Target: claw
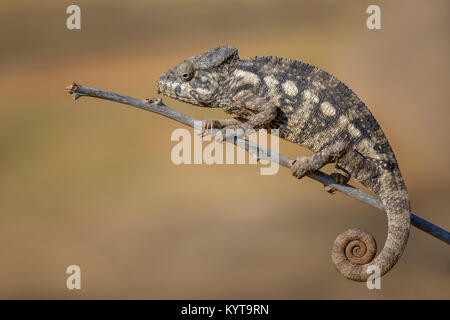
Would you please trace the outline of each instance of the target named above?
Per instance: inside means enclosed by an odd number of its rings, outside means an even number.
[[[207,133],[206,132],[211,130],[214,129],[215,126],[214,121],[216,120],[207,119],[202,121],[202,132],[204,132],[203,135]]]
[[[297,160],[295,159],[291,160],[289,162],[291,169],[293,167]]]
[[[324,183],[324,188],[326,192],[331,193],[329,194],[334,195],[337,191],[337,189],[332,186],[328,185],[325,185]]]

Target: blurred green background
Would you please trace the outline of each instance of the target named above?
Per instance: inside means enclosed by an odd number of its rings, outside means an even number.
[[[351,226],[371,231],[382,248],[386,235],[386,218],[381,212],[343,195],[328,196],[321,185],[309,179],[298,181],[283,167],[275,176],[260,176],[260,165],[175,165],[170,161],[171,132],[182,125],[151,113],[96,99],[82,98],[75,102],[63,89],[72,81],[141,98],[155,97],[157,76],[185,58],[224,43],[238,47],[241,59],[256,55],[275,55],[301,60],[318,66],[340,78],[363,99],[380,122],[395,151],[410,194],[414,213],[449,230],[450,224],[448,196],[450,192],[449,149],[449,6],[449,1],[149,1],[6,1],[0,3],[0,266],[0,298],[26,298],[245,299],[450,298],[450,258],[448,245],[414,228],[407,249],[395,268],[381,279],[382,290],[368,290],[365,284],[348,281],[337,273],[331,263],[330,250],[336,236]],[[167,105],[200,119],[228,117],[221,111],[198,108],[165,98]],[[82,290],[66,290],[66,268],[73,263],[82,267]],[[366,27],[366,8],[370,3],[381,6],[382,30],[369,31]],[[82,30],[66,30],[66,7],[72,3],[81,6]],[[309,152],[291,144],[282,143],[279,151],[292,157]]]

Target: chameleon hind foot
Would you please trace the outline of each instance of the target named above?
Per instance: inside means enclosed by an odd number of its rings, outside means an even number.
[[[313,155],[308,157],[300,156],[295,160],[291,161],[291,171],[294,176],[299,179],[321,168],[325,165],[329,163],[336,162],[346,151],[346,145],[341,142],[336,143],[336,144],[329,146]]]
[[[314,161],[313,157],[306,157],[300,156],[295,160],[291,161],[291,171],[294,176],[299,179],[300,179],[314,171],[318,169],[319,165],[318,166],[317,161]]]

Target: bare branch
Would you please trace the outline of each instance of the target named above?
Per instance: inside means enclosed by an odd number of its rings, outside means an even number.
[[[161,99],[149,99],[141,100],[94,88],[83,86],[74,83],[65,88],[76,99],[82,96],[86,96],[104,99],[125,104],[159,114],[194,128],[195,123],[197,120],[170,108],[163,104]],[[349,196],[379,209],[385,211],[384,207],[380,200],[376,197],[348,184],[344,185],[335,183],[331,177],[322,171],[316,171],[308,176],[312,179],[329,186]],[[282,154],[278,154],[259,145],[244,139],[236,138],[233,143],[246,150],[258,159],[264,159],[277,162],[283,167],[290,168],[292,159]],[[450,244],[450,233],[443,229],[411,213],[411,221],[412,225],[429,234],[449,244]],[[214,130],[212,134],[217,133]]]

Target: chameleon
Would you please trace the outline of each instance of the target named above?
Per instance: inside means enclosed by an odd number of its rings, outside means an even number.
[[[374,237],[366,231],[358,229],[348,229],[338,236],[333,245],[331,255],[334,266],[344,277],[356,281],[367,281],[373,272],[373,266],[378,267],[381,276],[387,273],[398,261],[405,249],[409,237],[411,212],[409,196],[394,153],[383,131],[368,108],[349,87],[332,75],[317,67],[300,61],[272,56],[240,59],[237,48],[231,46],[220,46],[187,58],[159,76],[157,81],[158,93],[196,106],[221,109],[235,117],[220,120],[206,119],[201,123],[204,130],[219,129],[218,141],[234,136],[246,137],[250,132],[262,129],[270,130],[278,129],[279,137],[311,150],[314,154],[310,156],[300,156],[291,162],[291,172],[296,178],[300,179],[328,164],[334,164],[336,173],[331,176],[339,183],[345,183],[354,178],[378,196],[385,207],[388,223],[387,237],[383,248],[376,257],[377,249]]]

